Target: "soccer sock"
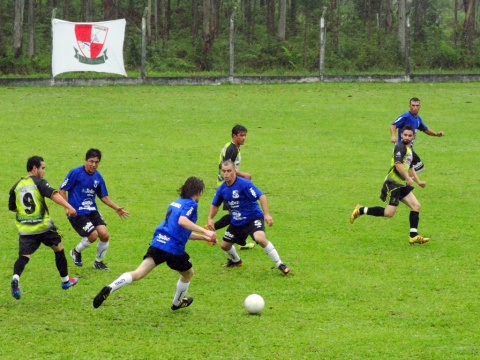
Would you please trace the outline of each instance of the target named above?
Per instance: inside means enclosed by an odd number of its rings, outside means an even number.
[[[376,207],[370,207],[372,208],[365,207],[363,208],[364,214],[373,216],[382,217],[384,216],[385,208],[383,207],[378,206]]]
[[[132,283],[133,279],[131,274],[127,272],[123,274],[119,277],[113,282],[108,286],[112,288],[111,293],[119,289],[125,285]]]
[[[410,237],[412,238],[418,235],[418,230],[417,230],[419,222],[419,212],[415,211],[411,211],[409,215],[410,229]]]
[[[230,249],[230,250],[224,252],[227,254],[228,258],[235,262],[237,262],[241,260],[234,246],[233,245]]]
[[[14,269],[14,275],[16,275],[20,276],[24,270],[25,267],[29,261],[29,258],[25,256],[19,256],[14,265],[13,271]]]
[[[68,268],[67,261],[65,255],[64,249],[61,250],[55,253],[55,261],[57,269],[63,281],[67,281],[68,280]],[[67,280],[63,280],[66,276]]]
[[[101,262],[105,256],[106,254],[106,252],[109,246],[109,241],[105,242],[99,241],[97,245],[97,249],[96,260],[97,262]]]
[[[177,282],[175,296],[174,294],[173,302],[172,300],[173,305],[178,306],[185,295],[189,287],[190,282],[186,283],[183,282],[179,279]]]
[[[271,242],[269,241],[267,245],[264,249],[265,252],[271,259],[276,265],[278,268],[278,266],[283,263],[281,261],[278,253]]]
[[[229,225],[230,223],[230,215],[228,214],[226,215],[225,215],[220,219],[216,222],[215,221],[214,226],[215,230],[217,230],[225,227]]]
[[[81,241],[79,242],[75,248],[76,251],[80,253],[85,249],[91,245],[91,243],[89,242],[87,237],[82,237]]]

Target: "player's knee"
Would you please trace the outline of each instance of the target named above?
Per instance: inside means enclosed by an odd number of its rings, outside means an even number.
[[[390,218],[394,216],[396,212],[396,209],[386,209],[384,212],[384,217]]]
[[[413,211],[420,212],[421,208],[421,204],[417,202],[418,203],[416,203],[411,206],[411,210]]]

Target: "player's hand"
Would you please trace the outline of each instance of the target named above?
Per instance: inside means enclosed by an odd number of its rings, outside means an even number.
[[[118,215],[123,219],[123,218],[127,218],[129,216],[129,212],[125,210],[123,210],[125,209],[121,207],[115,210]]]
[[[436,136],[441,137],[445,136],[445,133],[442,131],[441,131],[436,134],[438,135]]]
[[[65,208],[65,212],[67,216],[69,216],[73,217],[77,215],[77,214],[76,210],[72,207],[68,208]]]
[[[270,228],[273,224],[273,218],[269,215],[264,215],[264,219],[265,221],[268,225]]]
[[[409,185],[410,185],[415,181],[409,176],[407,176],[406,180],[406,184]]]
[[[419,180],[418,185],[423,188],[426,186],[426,182],[424,181],[420,181]]]
[[[396,143],[398,139],[396,136],[392,136],[391,141],[392,143]]]
[[[213,245],[216,245],[217,243],[216,234],[214,231],[208,230],[205,229],[204,233],[204,237],[208,244],[209,243]]]

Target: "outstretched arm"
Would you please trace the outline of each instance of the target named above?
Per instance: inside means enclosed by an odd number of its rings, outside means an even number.
[[[209,228],[214,229],[214,223],[213,219],[216,215],[218,213],[218,209],[219,209],[217,206],[211,205],[209,211],[208,217],[207,220],[207,226],[208,224]]]
[[[124,208],[119,206],[111,200],[108,196],[105,196],[99,199],[106,205],[110,207],[115,210],[115,211],[121,218],[125,218],[129,216],[129,212],[127,212]]]
[[[262,210],[264,214],[264,219],[268,226],[272,226],[273,224],[273,220],[269,213],[268,204],[267,199],[265,195],[261,195],[263,196],[260,196],[259,200]]]
[[[437,132],[432,131],[431,129],[428,129],[424,132],[428,135],[437,137],[441,137],[445,136],[445,133],[443,131]]]
[[[217,242],[216,237],[216,233],[207,229],[201,227],[197,225],[185,216],[180,216],[179,221],[178,219],[178,224],[188,230],[195,231],[204,235],[200,235],[192,232],[189,239],[194,240],[203,240],[211,242],[215,245]]]
[[[65,212],[67,216],[75,216],[77,215],[76,211],[67,201],[59,192],[54,192],[51,197],[51,200],[65,208]]]
[[[398,139],[397,134],[397,129],[396,125],[393,124],[390,126],[391,140],[392,143],[396,143]]]

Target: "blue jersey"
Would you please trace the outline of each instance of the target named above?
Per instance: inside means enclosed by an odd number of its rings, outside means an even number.
[[[398,128],[398,138],[397,142],[401,142],[401,133],[403,132],[403,128],[408,125],[414,129],[414,134],[416,137],[417,130],[424,131],[428,130],[428,127],[423,122],[420,116],[413,116],[410,112],[406,112],[398,117],[392,124]],[[411,143],[412,148],[413,150],[413,145],[415,138],[415,136]]]
[[[167,252],[176,255],[183,255],[185,252],[185,246],[192,232],[178,224],[179,218],[184,216],[194,223],[196,223],[198,216],[198,206],[197,202],[190,198],[179,198],[170,204],[165,218],[156,228],[150,245]]]
[[[245,224],[255,218],[262,218],[265,217],[257,202],[263,194],[251,181],[237,176],[235,182],[229,186],[224,181],[217,189],[212,204],[213,205],[219,207],[223,201],[226,201],[229,207],[231,224],[235,226],[240,226]]]
[[[83,215],[88,214],[94,211],[98,211],[96,203],[96,196],[102,198],[108,195],[104,179],[98,171],[96,171],[91,175],[86,172],[83,165],[71,170],[67,175],[64,181],[60,187],[60,190],[68,191],[68,201],[70,205],[76,209],[78,215]]]

